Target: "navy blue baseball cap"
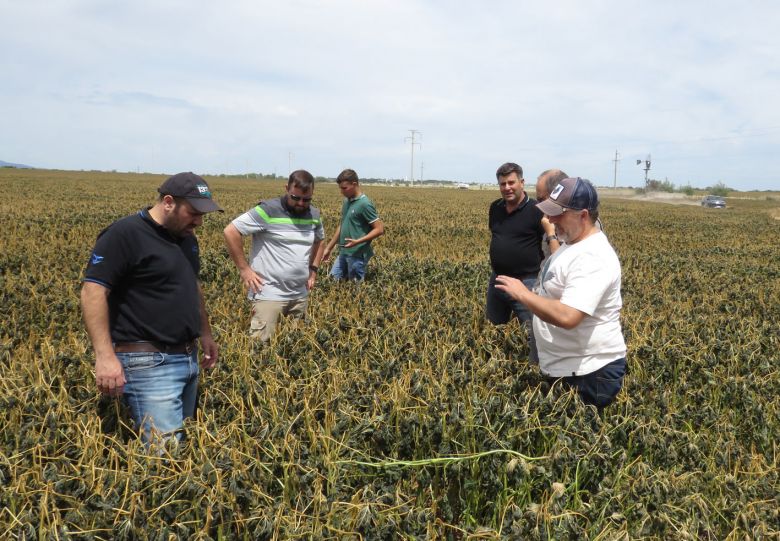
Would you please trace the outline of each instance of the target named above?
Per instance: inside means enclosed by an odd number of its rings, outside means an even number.
[[[196,211],[203,213],[218,211],[223,212],[223,209],[218,206],[213,200],[209,186],[203,178],[191,172],[183,172],[170,177],[158,188],[158,192],[163,195],[169,195],[186,199]]]
[[[553,190],[548,199],[536,205],[545,215],[552,216],[557,216],[563,213],[564,209],[583,210],[595,211],[598,207],[599,203],[598,196],[595,188],[589,180],[576,177],[578,178],[567,178],[561,181]]]

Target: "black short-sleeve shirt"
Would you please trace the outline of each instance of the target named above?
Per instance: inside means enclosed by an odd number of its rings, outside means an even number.
[[[96,282],[110,290],[108,298],[111,338],[115,342],[152,341],[167,344],[182,344],[199,336],[200,322],[198,282],[199,264],[198,239],[193,235],[178,238],[169,234],[167,230],[152,219],[146,209],[113,223],[99,234],[85,272],[84,281]]]
[[[507,213],[506,202],[502,199],[497,200],[492,203],[489,210],[489,227],[491,232],[490,255],[491,266],[496,274],[501,274],[519,278],[538,274],[543,257],[542,246],[542,239],[544,232],[541,222],[543,214],[536,206],[536,201],[526,195],[524,200],[512,214]]]

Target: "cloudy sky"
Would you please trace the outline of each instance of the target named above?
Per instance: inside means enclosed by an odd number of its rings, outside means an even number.
[[[719,181],[738,189],[780,189],[780,3],[773,1],[539,1],[307,0],[174,0],[0,0],[0,160],[47,168],[90,169],[171,173],[189,169],[203,174],[257,172],[287,175],[290,166],[333,177],[344,167],[354,167],[362,177],[408,178],[410,174],[410,130],[418,130],[414,178],[493,182],[496,167],[507,160],[522,164],[528,179],[553,166],[605,185],[613,185],[615,150],[619,151],[617,185],[642,186],[645,172],[635,161],[652,155],[650,177],[703,188]]]

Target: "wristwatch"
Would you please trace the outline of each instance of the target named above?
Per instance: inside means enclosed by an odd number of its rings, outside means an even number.
[[[548,243],[553,240],[558,241],[558,239],[557,235],[551,235],[547,237],[547,241]]]
[[[312,265],[310,265],[309,268],[309,270],[315,273],[319,272],[318,271],[318,266]]]

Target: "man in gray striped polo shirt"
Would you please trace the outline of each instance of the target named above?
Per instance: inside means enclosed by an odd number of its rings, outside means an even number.
[[[251,336],[267,343],[273,335],[280,315],[303,318],[307,307],[309,291],[314,287],[319,263],[322,257],[324,232],[319,209],[310,205],[314,189],[314,177],[306,170],[297,170],[290,174],[285,194],[277,198],[260,202],[253,208],[233,220],[223,231],[229,254],[238,268],[242,282],[248,291],[248,299],[252,302]],[[252,235],[252,244],[249,261],[244,256],[242,236]]]

